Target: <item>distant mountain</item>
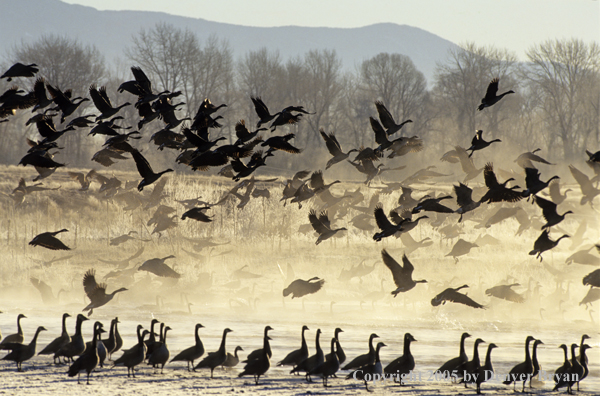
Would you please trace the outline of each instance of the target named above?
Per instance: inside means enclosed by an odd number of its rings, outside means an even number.
[[[142,28],[152,28],[160,21],[182,28],[190,28],[201,40],[213,34],[228,40],[237,60],[248,51],[265,47],[271,50],[279,50],[284,61],[291,57],[304,54],[311,49],[335,49],[345,68],[352,70],[355,66],[381,52],[398,53],[408,56],[431,83],[436,61],[445,61],[449,49],[456,47],[452,42],[418,28],[388,23],[356,28],[318,28],[290,26],[265,28],[241,26],[170,15],[165,13],[133,11],[99,11],[94,8],[64,3],[58,0],[0,0],[4,11],[0,13],[0,54],[4,55],[8,49],[22,41],[34,41],[44,34],[55,34],[78,38],[81,44],[94,44],[109,61],[119,57],[124,60],[124,49],[131,45],[131,38]]]

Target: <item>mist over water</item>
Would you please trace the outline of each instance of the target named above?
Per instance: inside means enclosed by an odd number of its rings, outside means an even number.
[[[93,321],[101,320],[107,330],[111,319],[118,315],[125,349],[136,343],[135,328],[139,323],[148,328],[153,317],[170,326],[168,345],[172,355],[194,343],[194,324],[203,323],[200,334],[207,352],[217,350],[225,326],[234,330],[227,338],[227,350],[231,352],[238,344],[244,348],[241,357],[262,346],[263,326],[271,325],[272,365],[260,389],[287,394],[323,388],[319,381],[312,385],[288,374],[290,368],[275,367],[275,363],[300,345],[300,328],[305,324],[311,329],[306,334],[311,355],[314,351],[314,333],[322,329],[321,346],[326,354],[336,326],[343,329],[339,339],[349,359],[367,352],[369,335],[374,332],[388,345],[380,354],[384,365],[402,354],[403,333],[409,332],[418,340],[410,346],[421,381],[409,381],[411,392],[450,394],[462,392],[464,386],[429,380],[431,372],[457,354],[461,332],[471,333],[465,348],[470,359],[475,338],[487,341],[478,348],[483,363],[488,342],[497,345],[491,357],[497,374],[502,376],[523,359],[525,338],[530,335],[545,342],[537,349],[541,368],[551,375],[564,359],[560,344],[580,343],[581,334],[588,333],[590,375],[580,385],[587,392],[600,389],[600,345],[598,301],[587,307],[579,304],[588,291],[580,279],[598,266],[565,263],[565,259],[577,250],[589,247],[600,239],[596,209],[579,205],[580,190],[567,176],[561,180],[561,187],[574,189],[559,209],[560,213],[572,208],[576,212],[550,233],[553,240],[564,233],[574,236],[582,220],[588,222],[584,240],[574,247],[573,237],[562,241],[556,248],[543,254],[543,263],[528,255],[543,223],[538,206],[525,201],[515,204],[532,217],[533,225],[520,236],[514,236],[520,224],[514,217],[490,226],[482,226],[503,204],[484,204],[457,224],[458,216],[425,213],[430,217],[409,233],[417,241],[430,237],[432,244],[407,254],[415,269],[412,277],[429,281],[393,298],[394,281],[380,258],[383,247],[399,262],[407,247],[394,236],[377,243],[372,240],[373,231],[364,232],[348,224],[357,212],[352,208],[344,218],[333,217],[334,212],[343,213],[344,205],[328,209],[334,226],[350,228],[315,247],[316,235],[307,225],[309,208],[319,209],[319,203],[281,205],[281,184],[263,184],[271,192],[271,199],[255,198],[243,209],[236,209],[237,199],[207,211],[214,219],[210,224],[177,220],[177,226],[157,236],[146,223],[157,208],[124,210],[126,204],[117,197],[109,201],[97,195],[94,183],[88,192],[77,192],[78,186],[60,171],[47,184],[61,189],[30,194],[19,207],[3,196],[0,308],[0,328],[4,337],[16,332],[16,317],[20,312],[28,316],[22,323],[27,344],[39,324],[48,328],[38,339],[38,351],[60,334],[60,315],[68,311],[73,317],[89,303],[83,292],[82,275],[94,267],[98,282],[107,282],[107,293],[122,287],[129,288],[105,306],[98,308],[83,326],[84,339],[91,340]],[[178,220],[185,209],[175,201],[199,197],[213,203],[234,185],[222,178],[177,174],[169,175],[162,204],[175,208]],[[143,247],[143,253],[121,268],[136,268],[145,260],[175,255],[165,262],[181,275],[180,279],[161,278],[144,271],[131,271],[131,275],[103,280],[105,275],[119,267],[99,260],[118,261],[131,256]],[[150,376],[164,392],[174,392],[171,380],[202,383],[210,371],[188,374],[183,363],[167,364],[164,376],[152,375],[152,368],[144,366],[137,375],[143,382]],[[22,364],[30,375],[39,371],[43,381],[57,381],[61,384],[47,389],[48,394],[74,384],[66,379],[66,367],[54,368],[47,366],[51,358],[44,356]],[[461,291],[487,309],[476,309],[452,302],[433,308],[430,299],[446,288],[465,284],[470,287]],[[298,299],[283,298],[282,291],[293,279],[308,279],[316,276],[326,280],[320,292]],[[67,228],[59,237],[72,251],[53,251],[27,245],[36,234]],[[93,382],[108,386],[144,386],[126,380],[124,368],[102,369],[93,374]],[[485,295],[485,291],[495,285],[520,283],[514,290],[526,299],[521,305]],[[218,392],[250,382],[237,378],[241,365],[227,372],[214,371],[223,381],[201,385]],[[429,193],[451,192],[454,176],[412,186],[417,198]],[[27,380],[15,371],[13,362],[0,361],[0,386],[27,386]],[[336,197],[360,187],[365,207],[375,190],[358,183],[343,182],[331,188]],[[447,256],[458,237],[480,245],[456,262]],[[31,180],[27,171],[3,168],[1,190],[9,194],[21,175]],[[30,280],[31,276],[46,282],[58,300],[46,305]],[[340,280],[340,273],[363,262],[374,270],[360,279]],[[364,385],[339,378],[330,381],[334,392],[364,392]],[[397,207],[398,192],[378,197],[386,212]],[[135,230],[137,239],[118,246],[109,246],[110,239]],[[481,386],[483,390],[512,393],[512,388],[494,380]],[[396,392],[398,386],[388,383],[374,387],[380,393]],[[260,276],[252,279],[235,278],[235,272],[245,265],[244,271]],[[137,173],[116,172],[121,180],[137,180]],[[74,333],[74,317],[66,322],[70,334]],[[484,235],[495,237],[495,244],[485,244]],[[201,248],[206,239],[221,245]],[[541,388],[548,392],[553,385],[548,382]],[[456,209],[455,201],[446,200],[447,205]],[[47,261],[72,256],[48,265]],[[448,239],[443,232],[455,232]],[[326,183],[334,180],[326,173]]]

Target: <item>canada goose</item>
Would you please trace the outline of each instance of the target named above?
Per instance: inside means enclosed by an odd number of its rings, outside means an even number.
[[[465,255],[469,253],[471,249],[479,247],[477,244],[466,241],[461,238],[459,238],[449,253],[445,257],[450,256],[454,258],[455,264],[458,262],[458,257]]]
[[[558,205],[565,201],[567,197],[567,193],[573,190],[569,189],[566,189],[561,195],[560,188],[560,182],[557,180],[553,180],[549,185],[548,192],[552,202],[553,202],[557,205]]]
[[[524,169],[529,168],[535,168],[532,162],[537,162],[550,165],[554,165],[537,155],[535,153],[541,150],[539,147],[531,152],[521,153],[518,158],[514,160],[518,165]]]
[[[277,363],[277,366],[283,366],[285,365],[296,366],[309,357],[309,353],[308,348],[305,337],[305,331],[310,329],[304,324],[301,331],[301,345],[300,349],[295,350],[287,354],[284,359]]]
[[[148,340],[144,341],[146,348],[145,360],[146,358],[147,360],[152,353],[155,347],[158,342],[156,339],[156,334],[154,330],[156,324],[161,322],[154,318],[151,321],[151,322]],[[164,328],[164,323],[161,323],[160,327],[159,338],[162,337],[162,333]]]
[[[587,176],[572,165],[569,165],[569,169],[572,175],[578,184],[579,184],[582,196],[579,204],[584,205],[589,202],[592,202],[596,196],[600,194],[600,190],[596,188]]]
[[[523,385],[522,392],[524,393],[525,386],[526,380],[531,380],[533,371],[533,365],[530,354],[529,349],[529,345],[531,341],[535,341],[535,338],[531,336],[527,336],[525,344],[525,361],[514,366],[510,371],[506,379],[502,384],[508,385],[514,382],[514,389],[516,392],[516,382],[523,380]]]
[[[520,303],[525,303],[525,298],[521,295],[512,290],[512,287],[521,285],[518,283],[508,285],[500,285],[487,289],[485,292],[486,295],[491,296],[513,302]]]
[[[167,362],[170,356],[170,353],[166,343],[167,337],[167,331],[172,329],[168,326],[166,326],[161,334],[160,340],[157,346],[155,343],[154,349],[152,353],[148,359],[148,364],[156,368],[160,365],[161,367],[161,374],[163,374],[163,370],[164,366]]]
[[[274,329],[269,326],[264,327],[263,347],[264,348],[255,350],[248,354],[246,360],[242,361],[245,363],[249,362],[253,360],[261,358],[263,353],[263,349],[267,348],[267,354],[269,358],[272,356],[272,350],[268,341],[272,339],[268,337],[268,332]]]
[[[300,121],[303,114],[292,114],[292,111],[297,111],[295,106],[294,108],[290,106],[291,107],[284,108],[279,114],[273,121],[270,126],[271,128],[271,132],[275,131],[277,126],[290,125],[296,124]],[[306,114],[311,114],[303,110],[302,112]]]
[[[457,203],[460,207],[454,212],[460,214],[459,223],[461,222],[464,214],[473,210],[477,208],[481,205],[481,201],[472,201],[472,189],[460,182],[459,185],[453,185],[454,190],[456,195]]]
[[[483,140],[482,135],[483,131],[481,130],[477,130],[476,133],[471,142],[471,146],[465,150],[467,151],[471,150],[471,152],[468,157],[470,158],[473,154],[475,150],[476,151],[481,150],[486,148],[490,145],[495,142],[501,142],[501,140],[500,139],[496,139],[489,141],[487,141]]]
[[[592,347],[586,344],[581,344],[580,347],[580,351],[579,360],[580,364],[583,368],[584,371],[582,375],[577,382],[577,389],[579,392],[579,383],[588,376],[589,372],[589,367],[588,369],[587,361],[586,350],[592,348]]]
[[[466,389],[468,381],[465,380],[466,375],[478,372],[481,369],[478,347],[480,343],[485,343],[485,341],[480,338],[477,338],[474,343],[474,348],[472,358],[471,360],[464,363],[457,369],[458,373],[458,377],[459,381],[464,383]]]
[[[489,203],[505,201],[508,202],[517,202],[523,198],[520,192],[515,191],[513,190],[520,187],[516,186],[507,189],[506,184],[513,179],[507,179],[504,183],[499,183],[494,172],[492,163],[487,163],[484,167],[484,179],[488,190],[484,196],[478,202],[485,202]]]
[[[405,333],[403,351],[403,355],[397,358],[388,364],[384,369],[384,374],[397,375],[400,377],[406,375],[412,371],[415,367],[415,361],[413,356],[410,350],[410,343],[418,341],[409,333]]]
[[[554,176],[545,182],[540,180],[540,172],[535,168],[525,168],[526,177],[525,178],[527,188],[524,190],[522,192],[523,197],[529,197],[530,195],[534,195],[546,188],[552,180],[559,179],[559,176]]]
[[[354,152],[358,152],[358,149],[352,149],[345,153],[343,152],[339,143],[337,139],[333,133],[326,134],[323,128],[320,128],[319,131],[322,137],[326,144],[327,149],[333,157],[328,161],[326,165],[326,169],[328,169],[332,166],[348,158],[350,153]]]
[[[63,232],[68,232],[68,229],[64,229],[54,232],[45,232],[38,235],[32,239],[29,243],[29,245],[34,246],[41,246],[51,250],[71,250],[63,242],[56,238],[56,235]]]
[[[303,170],[295,173],[293,177],[285,182],[280,201],[284,201],[284,207],[287,203],[287,200],[294,197],[296,192],[300,187],[304,185],[303,179],[305,179],[311,172],[307,170]]]
[[[138,150],[134,149],[131,153],[133,158],[135,161],[137,169],[142,178],[138,186],[138,191],[142,191],[144,187],[145,187],[155,182],[164,174],[168,172],[173,172],[173,169],[167,169],[158,173],[155,173],[146,159]]]
[[[453,213],[455,211],[439,203],[441,201],[445,199],[451,199],[452,197],[448,195],[437,198],[432,198],[427,195],[420,199],[416,206],[412,209],[411,213],[414,214],[419,213],[422,211],[431,211],[441,213]]]
[[[555,241],[552,241],[549,237],[549,232],[546,228],[540,235],[534,243],[534,248],[529,253],[529,255],[536,255],[537,253],[536,259],[539,258],[541,263],[543,260],[542,253],[553,248],[558,244],[561,239],[571,237],[568,235],[564,235],[560,237]]]
[[[238,181],[242,178],[246,177],[254,173],[258,168],[262,166],[266,166],[266,159],[271,156],[274,156],[269,149],[263,158],[263,151],[258,150],[252,154],[250,159],[247,164],[244,164],[239,158],[235,158],[231,161],[231,165],[234,171],[238,173],[231,178],[235,181]]]
[[[65,344],[55,352],[54,356],[54,360],[58,358],[63,357],[72,361],[74,356],[79,355],[84,352],[86,346],[82,335],[81,328],[83,321],[89,320],[83,315],[78,313],[76,320],[76,329],[75,334],[71,337],[71,341]]]
[[[431,301],[432,306],[444,305],[447,301],[464,304],[470,307],[477,308],[486,309],[483,305],[477,303],[465,294],[458,293],[459,290],[470,286],[464,285],[457,288],[448,288],[434,297]]]
[[[100,115],[95,118],[97,122],[101,120],[110,118],[117,114],[123,107],[130,105],[129,101],[114,108],[108,96],[106,91],[106,87],[102,86],[98,90],[95,84],[92,84],[89,88],[89,93],[96,108],[100,111]]]
[[[538,375],[540,367],[537,357],[537,347],[541,344],[545,344],[540,340],[536,339],[534,342],[532,349],[532,357],[533,373],[530,379],[529,383],[529,387],[532,388],[532,380]]]
[[[101,335],[104,331],[100,322],[96,322],[94,329],[93,338],[87,350],[69,367],[68,376],[71,377],[78,376],[78,384],[80,383],[79,376],[81,371],[87,371],[87,383],[89,386],[89,377],[91,372],[96,368],[100,361],[100,358],[98,352],[98,345]]]
[[[313,294],[319,291],[324,286],[325,280],[317,277],[313,277],[308,280],[297,279],[290,283],[283,291],[283,297],[287,297],[288,295],[292,294],[292,298],[299,298],[309,294]]]
[[[384,264],[388,267],[392,273],[393,278],[396,285],[398,288],[390,293],[395,297],[396,297],[398,293],[406,292],[414,288],[417,283],[427,283],[427,280],[412,280],[412,274],[415,268],[405,255],[402,256],[403,266],[401,266],[384,248],[381,253]]]
[[[481,103],[478,107],[479,112],[480,111],[487,107],[489,107],[493,105],[502,99],[505,95],[510,94],[515,92],[510,90],[499,95],[497,95],[499,80],[499,78],[493,78],[489,84],[484,98],[482,98]]]
[[[590,250],[597,246],[591,245],[590,247],[579,250],[570,256],[565,259],[565,264],[569,265],[573,263],[585,265],[590,265],[594,266],[598,264],[600,260],[599,257],[590,253]]]
[[[23,314],[19,314],[17,318],[17,333],[6,336],[0,343],[0,349],[7,349],[8,344],[22,344],[24,341],[24,336],[20,321],[23,318],[28,318]]]
[[[263,348],[254,351],[248,355],[244,369],[238,376],[240,378],[245,375],[253,375],[255,380],[255,384],[258,385],[259,378],[266,373],[270,367],[270,358],[272,354],[269,342],[272,339],[267,335],[268,331],[273,329],[269,326],[266,326],[264,331],[263,344]]]
[[[71,341],[71,338],[68,333],[66,327],[66,319],[72,316],[65,312],[62,317],[62,331],[60,336],[56,338],[38,353],[38,355],[46,355],[50,354],[54,355],[59,349]],[[54,356],[54,363],[57,364],[61,362],[56,360],[56,356]]]
[[[259,118],[259,120],[257,124],[257,128],[260,128],[261,125],[269,122],[281,113],[276,113],[271,115],[267,107],[261,99],[260,97],[250,97],[254,105],[255,110]]]
[[[165,265],[165,260],[172,258],[175,258],[175,256],[171,255],[163,258],[155,258],[145,261],[138,269],[138,271],[146,271],[162,277],[178,278],[182,275],[176,272],[166,264]]]
[[[391,169],[387,168],[383,168],[384,164],[379,164],[376,168],[371,159],[363,159],[358,163],[356,163],[356,160],[352,161],[348,160],[346,161],[353,166],[361,173],[366,174],[366,179],[364,183],[368,186],[373,179],[378,176],[383,172]]]
[[[339,339],[339,333],[344,331],[340,328],[336,328],[334,332],[334,336],[336,340],[336,354],[340,365],[345,362],[346,358],[346,354],[341,346]]]
[[[238,139],[234,144],[239,145],[243,144],[255,138],[260,131],[267,130],[267,128],[260,128],[253,132],[250,132],[246,126],[245,120],[241,119],[236,123],[235,127],[236,135]]]
[[[239,363],[240,359],[238,355],[238,351],[244,351],[242,347],[237,345],[234,351],[234,355],[228,352],[227,355],[226,359],[222,366],[225,368],[226,367],[234,367]]]
[[[39,326],[36,331],[34,336],[30,344],[26,345],[19,343],[13,343],[4,346],[10,346],[10,348],[3,348],[5,349],[9,349],[12,351],[2,358],[2,360],[10,360],[15,362],[17,366],[17,371],[22,371],[22,362],[26,361],[32,358],[35,354],[36,348],[36,344],[39,333],[47,330],[43,326]]]
[[[200,358],[204,353],[204,347],[202,342],[199,336],[199,329],[205,327],[199,323],[195,325],[195,345],[185,349],[175,356],[170,362],[179,361],[187,361],[187,368],[190,372],[190,362],[193,369],[194,367],[194,360]]]
[[[106,291],[107,285],[103,283],[102,284],[98,284],[95,279],[95,269],[90,269],[85,274],[83,278],[83,284],[85,293],[90,300],[90,304],[85,307],[82,311],[89,311],[88,315],[92,315],[94,309],[103,306],[112,300],[116,293],[129,290],[125,288],[121,288],[107,294]]]
[[[570,365],[567,370],[563,373],[554,387],[553,392],[567,385],[567,392],[572,395],[572,386],[581,379],[585,371],[583,367],[576,358],[575,349],[579,346],[574,343],[571,346],[571,356]]]
[[[331,341],[331,346],[330,353],[326,355],[325,361],[319,365],[310,370],[309,375],[320,375],[323,379],[323,383],[324,387],[327,387],[327,379],[331,376],[335,376],[335,373],[340,369],[340,363],[336,351],[336,338],[334,337]]]
[[[375,375],[379,375],[380,377],[383,373],[383,368],[380,359],[380,348],[387,346],[384,342],[379,342],[374,352],[372,361],[358,368],[346,376],[346,380],[347,379],[363,380],[365,384],[367,391],[371,392],[368,387],[368,378],[373,379]]]
[[[56,168],[66,166],[57,162],[52,159],[47,150],[42,150],[40,151],[35,151],[27,154],[21,158],[19,164],[24,166],[31,165],[35,167],[42,168]]]
[[[387,135],[391,135],[401,130],[404,125],[408,123],[412,123],[413,121],[409,119],[404,121],[397,125],[395,121],[391,114],[385,106],[382,101],[376,101],[375,104],[381,123],[386,130]]]
[[[471,383],[475,382],[477,386],[477,394],[481,394],[481,384],[487,381],[491,377],[494,372],[493,366],[491,360],[491,353],[493,349],[498,347],[494,343],[490,343],[488,347],[484,366],[480,366],[478,370],[471,373],[471,381],[464,381],[467,383]],[[473,375],[475,373],[476,377]]]
[[[542,226],[542,230],[547,229],[551,227],[560,223],[564,219],[567,214],[574,214],[570,210],[560,215],[556,212],[557,204],[553,202],[537,196],[534,198],[536,204],[541,208],[544,219],[546,219],[546,224]]]
[[[120,323],[117,317],[113,319],[112,318],[109,333],[109,335],[107,339],[102,340],[108,354],[109,360],[111,359],[112,353],[118,351],[122,345],[122,339],[120,339],[120,334],[118,337],[118,331],[117,324]],[[120,345],[118,345],[117,336],[120,340]]]
[[[323,211],[318,218],[315,210],[310,210],[309,215],[309,220],[314,230],[319,234],[318,238],[315,243],[317,245],[323,241],[328,239],[332,237],[339,231],[343,231],[348,230],[344,227],[335,229],[331,227],[327,212]]]
[[[133,347],[128,350],[124,351],[123,355],[114,362],[114,366],[122,365],[127,367],[128,372],[126,376],[130,377],[130,372],[134,379],[135,377],[135,371],[134,367],[140,364],[144,361],[146,350],[146,346],[144,343],[144,338],[149,333],[148,329],[141,332],[142,326],[138,324],[137,331],[138,339],[138,343]]]
[[[295,134],[291,133],[283,136],[277,136],[271,137],[263,142],[261,144],[262,148],[268,146],[270,151],[276,150],[280,150],[292,154],[298,154],[302,152],[302,150],[295,147],[290,144],[288,140],[295,138]]]
[[[441,374],[444,379],[449,378],[455,379],[456,377],[452,374],[456,374],[459,368],[469,360],[465,351],[465,339],[472,336],[465,331],[461,336],[460,343],[459,356],[449,360],[445,363],[437,370],[434,372]]]
[[[54,87],[49,84],[46,84],[48,91],[59,108],[62,113],[61,119],[61,123],[63,123],[67,117],[74,113],[81,104],[86,101],[91,100],[87,98],[75,98],[71,100],[69,95],[68,96],[59,89]],[[77,103],[76,100],[80,100]]]
[[[383,209],[382,205],[378,204],[374,211],[374,215],[377,225],[381,231],[373,235],[373,239],[378,242],[385,238],[393,235],[402,230],[403,224],[409,219],[404,219],[394,224],[387,218]],[[394,212],[393,210],[390,215]]]
[[[211,372],[211,379],[213,379],[213,372],[215,368],[223,364],[226,358],[226,337],[229,332],[232,332],[232,330],[226,327],[223,332],[221,343],[219,349],[215,352],[208,353],[206,357],[195,366],[194,370],[200,368],[210,368]]]
[[[38,132],[44,139],[37,144],[40,145],[44,145],[55,141],[61,137],[66,132],[76,129],[72,126],[60,131],[56,130],[54,123],[50,116],[45,116],[36,122],[36,125]]]
[[[374,363],[376,350],[373,346],[373,338],[379,338],[378,334],[372,333],[369,338],[369,352],[358,356],[344,366],[341,370],[348,370],[357,369],[363,366]]]
[[[9,83],[13,78],[18,77],[34,77],[39,70],[37,64],[34,63],[27,65],[18,62],[14,64],[6,71],[0,77],[0,79],[6,78]]]
[[[306,379],[308,382],[312,382],[310,375],[311,370],[312,370],[324,362],[324,354],[320,346],[320,334],[322,333],[319,328],[316,333],[315,343],[316,353],[301,362],[290,371],[290,374],[296,373],[302,371],[306,373]]]
[[[590,288],[579,304],[580,305],[585,305],[587,310],[588,304],[592,304],[595,300],[596,301],[600,299],[600,289],[595,287],[590,287]],[[592,311],[594,310],[589,310],[591,319],[592,317],[592,323],[593,321],[593,316],[591,316]]]
[[[571,363],[568,357],[568,347],[564,344],[560,344],[559,348],[563,349],[564,355],[564,361],[562,365],[556,369],[553,376],[555,384],[555,391],[560,383],[562,388],[567,385],[565,382],[563,377],[568,373],[571,368]]]

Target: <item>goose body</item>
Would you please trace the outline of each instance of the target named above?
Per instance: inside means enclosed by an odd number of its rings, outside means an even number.
[[[195,344],[192,346],[183,350],[172,359],[171,362],[176,361],[187,361],[187,367],[190,372],[190,363],[193,369],[194,366],[194,360],[198,359],[204,354],[205,350],[202,342],[199,335],[199,329],[205,327],[199,323],[195,325]]]

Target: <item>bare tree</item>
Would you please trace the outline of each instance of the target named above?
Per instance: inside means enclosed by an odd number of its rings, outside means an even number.
[[[424,132],[430,113],[427,108],[428,101],[427,84],[425,77],[415,66],[411,59],[407,56],[399,54],[380,53],[372,58],[363,62],[360,68],[360,73],[364,88],[373,100],[382,100],[389,111],[396,117],[396,121],[400,122],[406,119],[412,119],[414,123],[412,129],[418,132]]]
[[[52,35],[45,35],[32,43],[23,43],[19,46],[12,49],[10,53],[10,57],[23,63],[36,63],[40,70],[37,76],[43,76],[48,83],[64,91],[71,88],[73,97],[82,96],[87,96],[90,84],[103,82],[107,75],[103,56],[95,47],[83,45],[76,40],[62,36]],[[82,133],[67,133],[61,139],[66,148],[62,153],[69,158],[70,165],[82,164],[87,160],[85,147],[90,144]],[[71,117],[80,116],[88,107],[90,102],[84,102]],[[33,85],[35,79],[26,79],[24,83]],[[34,136],[35,125],[30,130]],[[20,143],[24,139],[19,139]]]
[[[542,112],[546,128],[550,130],[549,148],[553,147],[556,139],[560,139],[565,159],[570,160],[580,154],[589,137],[598,137],[598,105],[600,97],[600,46],[596,43],[587,44],[578,39],[547,41],[532,47],[527,51],[527,56],[530,63],[524,70],[524,75],[530,85],[531,90],[539,96],[538,107]]]
[[[494,47],[479,47],[472,43],[466,43],[459,48],[450,50],[448,62],[437,64],[435,75],[436,80],[434,90],[440,100],[437,104],[447,107],[447,111],[454,122],[457,134],[456,139],[461,142],[470,140],[475,129],[488,129],[491,137],[497,133],[500,123],[507,117],[500,114],[507,101],[503,101],[481,112],[476,111],[478,106],[487,89],[488,85],[492,78],[499,77],[501,87],[510,87],[515,90],[517,82],[512,73],[515,69],[516,56],[506,50],[498,49]]]

